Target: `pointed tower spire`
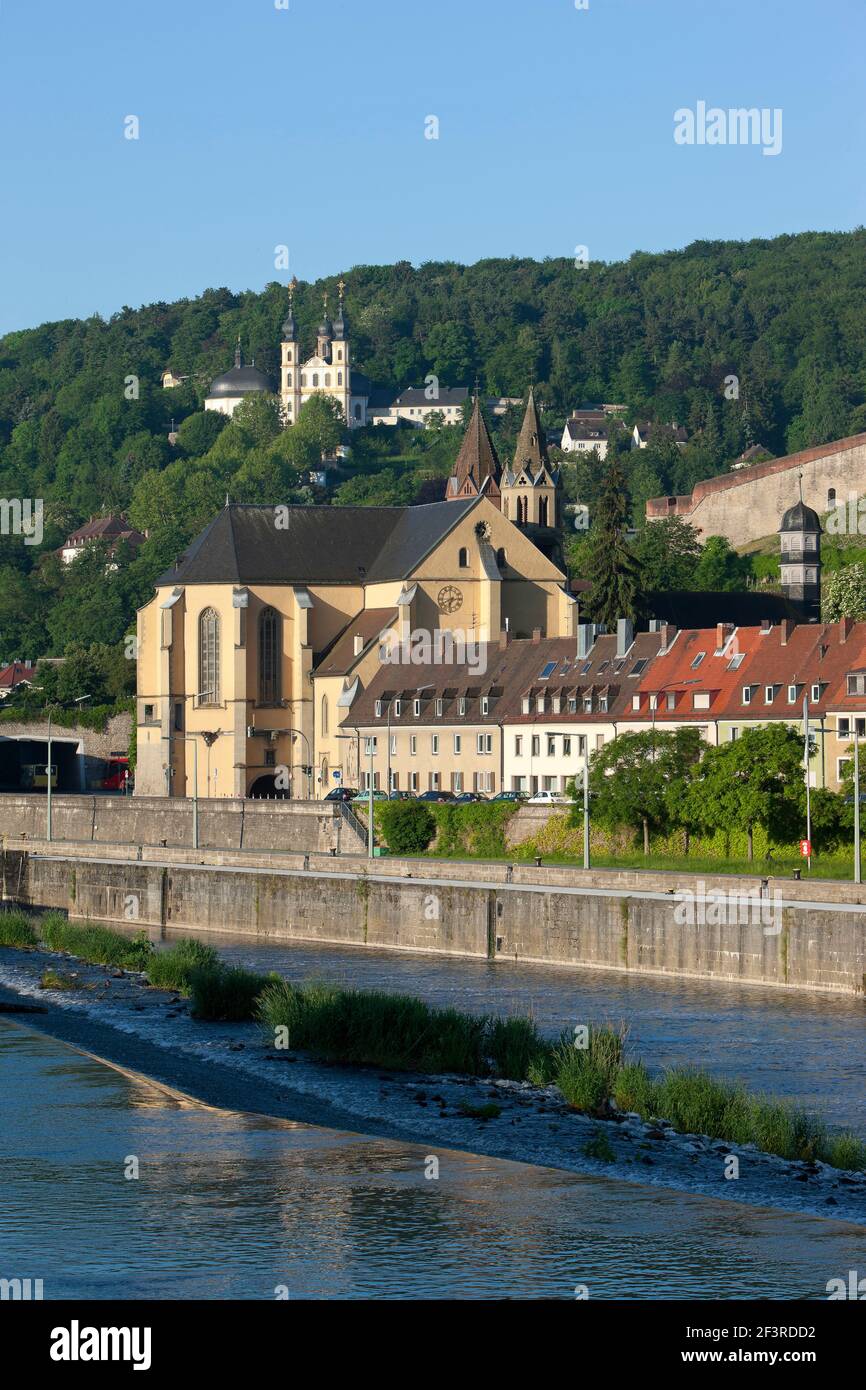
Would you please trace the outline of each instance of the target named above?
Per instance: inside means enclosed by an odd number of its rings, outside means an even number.
[[[549,463],[546,442],[537,405],[534,396],[534,388],[530,387],[525,414],[515,450],[513,470],[516,476],[522,469],[528,469],[534,477],[542,468],[549,469]]]
[[[282,325],[283,341],[292,342],[296,341],[297,337],[297,327],[294,315],[294,296],[298,282],[294,275],[288,286],[288,290],[289,306],[287,315]]]
[[[476,384],[472,414],[446,488],[446,501],[480,494],[482,490],[493,499],[498,499],[501,467],[482,412]]]

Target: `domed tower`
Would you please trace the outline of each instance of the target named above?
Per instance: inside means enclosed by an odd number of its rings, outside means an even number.
[[[239,336],[235,351],[234,366],[214,379],[211,384],[205,402],[205,409],[211,409],[231,416],[238,405],[246,396],[257,393],[274,393],[277,387],[270,377],[252,364],[243,363]]]
[[[331,362],[331,343],[333,335],[332,327],[327,314],[327,292],[323,297],[323,319],[318,329],[316,355],[325,362]]]
[[[287,315],[282,325],[281,358],[281,381],[280,394],[284,420],[286,424],[293,424],[297,420],[301,403],[301,386],[298,329],[294,314],[294,296],[297,286],[297,280],[294,276],[288,287],[289,305]]]
[[[779,531],[780,537],[781,586],[785,596],[800,606],[807,621],[818,621],[820,617],[820,543],[821,531],[820,520],[816,512],[804,504],[802,497],[802,477],[800,478],[800,500],[784,513]]]

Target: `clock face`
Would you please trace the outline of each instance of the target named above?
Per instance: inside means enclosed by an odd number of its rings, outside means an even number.
[[[450,614],[456,612],[461,607],[463,600],[462,592],[458,587],[449,584],[444,586],[439,592],[437,600],[439,610],[443,613]]]

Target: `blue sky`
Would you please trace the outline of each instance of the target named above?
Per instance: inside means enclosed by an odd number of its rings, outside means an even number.
[[[866,8],[861,0],[596,0],[580,11],[572,0],[289,0],[286,11],[270,0],[38,0],[0,0],[0,113],[3,127],[0,330],[197,294],[211,285],[258,289],[272,279],[310,279],[360,263],[572,254],[578,244],[603,261],[686,245],[694,239],[745,238],[809,229],[849,229],[866,221],[862,154],[866,132],[862,77]],[[755,147],[680,147],[673,141],[674,111],[701,101],[711,106],[783,109],[783,149],[776,158]],[[274,270],[274,247],[289,245],[290,272]],[[140,119],[140,139],[123,138],[128,114]],[[439,140],[424,139],[425,117],[439,118]]]

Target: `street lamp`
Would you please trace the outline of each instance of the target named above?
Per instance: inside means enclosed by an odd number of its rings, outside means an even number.
[[[49,710],[48,719],[47,742],[47,781],[46,788],[47,792],[46,813],[46,838],[48,842],[52,842],[52,724],[53,710]],[[72,705],[79,706],[92,697],[88,694],[73,698]]]
[[[306,744],[308,760],[307,764],[299,764],[302,772],[306,766],[307,772],[307,779],[308,799],[312,799],[312,776],[313,766],[312,753],[309,739],[303,731],[291,727],[286,730],[292,737],[293,744],[296,737],[302,738]]]
[[[855,882],[859,884],[862,880],[861,875],[860,808],[859,750],[859,734],[857,720],[855,716],[854,725],[854,868]]]
[[[374,855],[373,791],[373,735],[369,734],[368,738],[370,761],[368,793],[368,833],[367,838],[368,858],[372,859]],[[355,742],[353,735],[336,735],[337,741]],[[359,767],[360,765],[360,753],[359,755]]]

